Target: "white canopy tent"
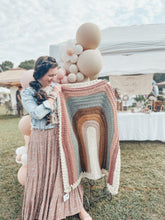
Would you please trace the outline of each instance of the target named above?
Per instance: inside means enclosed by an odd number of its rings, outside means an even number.
[[[10,100],[10,90],[9,89],[4,87],[0,87],[0,103],[3,103]]]
[[[165,64],[164,60],[165,56],[165,24],[158,24],[154,25],[144,25],[124,27],[112,27],[102,30],[102,39],[99,48],[102,54],[103,58],[103,67],[100,73],[100,76],[119,75],[148,74],[161,73],[165,73]]]
[[[102,38],[100,46],[100,51],[101,49],[102,54],[108,54],[110,53],[114,55],[115,54],[127,54],[131,53],[131,54],[139,52],[160,51],[165,50],[165,44],[164,40],[165,32],[165,24],[151,24],[149,25],[138,25],[122,27],[110,27],[106,29],[102,30]]]
[[[149,25],[139,25],[123,27],[110,27],[101,31],[102,36],[101,43],[99,49],[102,55],[103,59],[103,67],[99,75],[100,77],[104,76],[115,75],[123,75],[144,74],[165,73],[165,64],[164,60],[165,56],[165,24],[153,24]],[[60,64],[60,52],[59,48],[64,42],[54,45],[50,45],[50,55],[56,58]]]
[[[10,94],[10,90],[9,89],[4,87],[0,87],[0,94]]]

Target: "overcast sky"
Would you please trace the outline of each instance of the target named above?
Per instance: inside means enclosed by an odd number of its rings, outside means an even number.
[[[144,24],[156,24],[165,23],[165,0],[24,0],[0,0],[0,63],[6,60],[10,60],[14,63],[14,67],[17,67],[23,60],[35,59],[42,55],[49,55],[49,44],[57,44],[63,41],[75,38],[77,29],[82,23],[89,22],[97,24],[100,29],[103,29],[112,26],[124,26]]]

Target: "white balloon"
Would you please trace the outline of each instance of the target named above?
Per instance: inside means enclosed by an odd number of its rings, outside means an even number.
[[[75,54],[73,54],[70,59],[71,63],[76,63],[78,59],[78,56]]]
[[[81,72],[78,72],[77,75],[77,81],[79,82],[83,81],[85,77],[84,76]]]
[[[72,73],[71,72],[68,76],[68,81],[72,83],[76,81],[76,74]]]
[[[22,146],[16,149],[16,153],[17,155],[21,155],[26,153],[26,147],[24,146]]]
[[[27,154],[23,154],[21,158],[22,164],[24,166],[28,165],[27,164]]]
[[[67,41],[60,45],[60,49],[59,47],[60,52],[60,56],[62,61],[65,62],[69,61],[70,59],[70,57],[67,53],[67,49],[69,48],[73,49],[75,45],[75,40],[71,40]]]
[[[75,75],[78,71],[78,69],[77,65],[73,64],[71,66],[70,64],[69,70],[71,73],[75,73]]]
[[[69,72],[69,68],[71,64],[71,62],[64,62],[63,64],[63,68],[67,71]]]
[[[83,51],[83,47],[79,44],[77,45],[75,45],[74,49],[74,53],[78,55],[80,55]]]
[[[66,54],[64,54],[63,59],[64,62],[68,62],[70,59],[72,57]]]

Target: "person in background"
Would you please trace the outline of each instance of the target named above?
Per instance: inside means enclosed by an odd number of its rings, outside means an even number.
[[[19,117],[23,116],[23,107],[21,98],[21,94],[22,86],[19,86],[17,92],[16,90],[16,95],[17,109],[18,115]]]
[[[159,91],[158,86],[157,86],[155,81],[153,79],[152,84],[152,91],[155,97],[156,96],[157,97],[159,95]]]

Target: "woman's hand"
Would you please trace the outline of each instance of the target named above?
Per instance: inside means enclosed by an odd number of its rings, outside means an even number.
[[[54,98],[48,97],[48,101],[49,101],[51,107],[52,107],[55,100]]]
[[[56,85],[54,86],[52,91],[57,93],[58,94],[61,90],[61,85],[57,84],[59,85]]]
[[[51,106],[51,108],[53,104],[55,99],[56,99],[58,95],[61,90],[61,86],[60,85],[56,85],[55,87],[54,85],[52,92],[50,92],[50,94],[48,96],[48,100]]]
[[[61,86],[59,85],[55,85],[57,86],[54,86],[52,91],[50,92],[49,97],[52,97],[57,98],[58,95],[61,90]]]

